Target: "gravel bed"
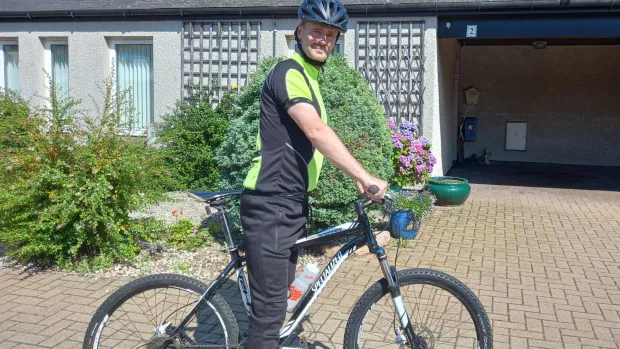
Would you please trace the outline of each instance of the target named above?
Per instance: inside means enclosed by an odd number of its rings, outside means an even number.
[[[189,251],[172,248],[151,255],[147,250],[143,250],[137,257],[135,263],[118,263],[106,269],[96,271],[93,274],[103,277],[137,277],[160,273],[177,273],[203,280],[213,280],[220,273],[230,260],[230,256],[224,244],[216,241],[208,244],[194,251]],[[193,223],[199,225],[209,218],[205,208],[205,204],[188,196],[186,192],[170,192],[168,200],[151,205],[143,210],[132,214],[134,218],[155,217],[162,220],[167,225],[171,225],[184,218],[188,219]],[[329,261],[325,256],[307,251],[302,249],[298,263],[298,273],[306,263],[318,262],[321,266]],[[5,249],[0,244],[0,267],[10,267],[28,270],[32,273],[41,272],[42,268],[31,265],[18,265],[13,261],[9,260],[4,254]],[[173,216],[173,210],[177,215]]]
[[[214,280],[224,268],[230,260],[230,255],[224,246],[215,243],[208,246],[205,246],[193,252],[173,249],[151,255],[144,251],[137,257],[137,261],[134,263],[117,264],[105,270],[97,271],[93,274],[108,277],[122,276],[125,277],[136,277],[160,273],[173,273],[182,274],[202,280]],[[322,266],[328,260],[322,255],[315,255],[306,251],[302,251],[298,263],[297,271],[301,273],[301,268],[307,263],[317,262]]]
[[[187,192],[177,191],[167,193],[168,200],[156,203],[147,207],[142,211],[131,214],[131,216],[135,218],[156,217],[162,220],[167,226],[175,223],[179,220],[184,218],[188,219],[195,224],[199,224],[205,220],[208,216],[205,204],[188,196]],[[174,211],[178,216],[173,215]]]
[[[139,276],[167,272],[178,273],[200,279],[212,280],[220,273],[230,260],[230,255],[223,243],[213,242],[193,252],[171,249],[150,256],[145,250],[137,257],[137,263],[116,265],[106,270],[95,272],[109,276],[121,275],[126,276]],[[168,201],[152,205],[141,212],[133,215],[137,217],[156,217],[163,220],[167,224],[173,224],[185,217],[195,224],[202,224],[208,217],[205,204],[188,196],[186,192],[170,192]],[[307,263],[317,262],[322,265],[327,259],[321,255],[314,254],[304,250],[300,252],[300,257],[298,261],[298,271]],[[177,213],[176,217],[172,214],[173,210]]]

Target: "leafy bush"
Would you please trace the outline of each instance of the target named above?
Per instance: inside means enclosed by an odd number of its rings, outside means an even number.
[[[387,180],[393,174],[390,158],[392,151],[389,131],[383,111],[374,94],[368,87],[366,82],[356,70],[348,66],[343,56],[333,56],[324,67],[319,79],[322,94],[327,110],[330,125],[340,137],[356,159],[374,175]],[[241,188],[249,167],[255,146],[260,107],[259,98],[263,83],[269,71],[281,58],[276,58],[263,61],[258,70],[252,77],[249,84],[237,99],[232,109],[232,118],[227,137],[223,142],[216,158],[223,172],[221,185],[222,189]],[[355,218],[352,202],[360,197],[355,182],[326,159],[324,163],[317,189],[310,194],[312,213],[310,228],[314,230]]]
[[[219,173],[216,163],[213,158],[215,151],[221,144],[228,126],[228,117],[229,107],[233,98],[229,93],[215,110],[209,102],[210,91],[206,88],[198,88],[191,91],[189,96],[177,104],[173,112],[163,116],[163,121],[155,127],[158,141],[162,146],[162,151],[174,182],[170,189],[176,189],[185,190],[192,189],[211,190],[216,188],[219,181]]]
[[[277,62],[283,59],[270,57],[264,59],[253,74],[246,85],[236,97],[229,109],[229,126],[224,139],[217,150],[214,158],[220,170],[219,190],[242,189],[242,184],[249,169],[252,158],[256,148],[256,139],[258,130],[260,110],[260,94],[265,80],[269,72]],[[238,230],[240,226],[238,201],[232,201],[227,208],[228,212],[227,217],[229,221],[231,230]],[[241,236],[233,236],[236,243],[242,244]]]
[[[39,126],[36,119],[30,117],[30,109],[27,102],[19,94],[12,90],[4,90],[0,89],[1,98],[0,99],[0,150],[12,150],[26,147],[35,129]]]
[[[8,134],[21,135],[17,146],[3,139],[0,151],[0,225],[0,241],[9,247],[9,255],[21,262],[25,261],[48,263],[70,268],[87,264],[98,267],[104,267],[118,260],[134,260],[138,240],[153,240],[160,231],[151,220],[138,221],[130,218],[130,212],[140,209],[145,204],[159,199],[167,177],[163,161],[157,152],[143,141],[126,135],[131,123],[121,122],[121,116],[131,112],[124,91],[116,99],[112,92],[112,83],[108,80],[105,87],[104,105],[97,118],[84,114],[77,109],[78,102],[73,100],[61,101],[52,93],[50,107],[35,111],[22,101],[10,96],[0,95],[0,123]]]
[[[344,57],[340,56],[334,56],[329,60],[319,78],[322,95],[328,111],[329,123],[355,158],[374,176],[387,180],[393,173],[390,160],[392,149],[389,131],[383,109],[377,100],[375,94],[369,87],[358,71],[348,66]],[[313,225],[321,228],[356,218],[352,202],[360,197],[355,182],[329,161],[325,161],[318,187],[311,195]]]
[[[241,188],[246,175],[249,170],[251,160],[256,149],[256,139],[258,130],[260,110],[260,96],[264,82],[269,72],[275,64],[283,58],[266,58],[252,75],[246,86],[236,98],[230,109],[230,123],[224,139],[216,152],[215,159],[221,172],[220,189],[236,189]]]
[[[202,228],[198,227],[185,218],[180,220],[176,223],[168,227],[168,233],[166,237],[167,245],[171,247],[175,247],[187,250],[195,250],[200,247],[214,241],[213,236],[217,230],[216,224],[212,221],[208,227]]]

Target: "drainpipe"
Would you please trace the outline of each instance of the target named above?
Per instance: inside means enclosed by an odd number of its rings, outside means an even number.
[[[460,126],[463,120],[459,120],[458,111],[459,111],[460,81],[460,66],[462,50],[462,46],[459,42],[459,47],[456,54],[455,63],[454,88],[453,106],[453,110],[454,120],[456,120],[457,134],[457,162],[461,163],[464,157],[464,143],[459,144],[460,134]]]
[[[489,13],[505,10],[539,12],[563,10],[573,10],[578,12],[580,8],[590,7],[616,11],[620,10],[620,0],[548,0],[466,1],[462,0],[458,2],[453,1],[439,3],[431,1],[424,1],[416,3],[396,3],[388,2],[381,4],[353,4],[347,5],[347,11],[353,16],[361,15],[366,16],[370,13],[386,17],[397,16],[436,16],[444,13],[454,14],[465,11],[461,14],[470,14],[475,11]],[[157,20],[157,18],[177,18],[180,14],[190,19],[197,16],[203,19],[210,18],[262,18],[266,16],[283,17],[291,17],[297,14],[297,6],[268,6],[252,7],[242,7],[162,8],[136,8],[132,9],[88,10],[76,11],[71,9],[50,11],[31,11],[1,12],[0,18],[15,21],[30,20],[58,20],[62,19],[79,20],[99,20],[121,18],[125,20]]]
[[[274,17],[273,24],[272,36],[273,44],[272,48],[273,52],[273,57],[275,57],[277,56],[276,52],[277,50],[276,48],[277,24]]]
[[[620,7],[620,0],[519,0],[513,1],[509,0],[507,1],[472,1],[450,2],[433,2],[388,4],[374,5],[348,5],[346,10],[363,12],[370,10],[372,12],[379,10],[423,10],[439,12],[444,11],[473,10],[490,10],[513,9],[528,9],[553,8],[593,7],[607,7],[609,8]]]
[[[422,9],[439,11],[442,10],[460,10],[515,9],[558,8],[585,7],[607,7],[612,8],[617,5],[620,6],[620,0],[537,0],[495,1],[492,0],[488,1],[472,1],[450,2],[432,2],[391,4],[375,5],[370,5],[372,11],[379,9],[393,9],[397,10],[416,9]],[[362,8],[363,5],[348,5],[347,9],[357,10]],[[367,11],[368,5],[364,5]]]
[[[599,6],[612,8],[616,5],[620,5],[620,1],[618,0],[567,0],[565,1],[569,3],[567,7],[599,7]]]

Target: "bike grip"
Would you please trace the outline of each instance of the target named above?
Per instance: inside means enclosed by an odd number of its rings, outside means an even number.
[[[372,194],[374,194],[378,193],[378,189],[379,190],[377,186],[375,185],[371,185],[369,189]]]

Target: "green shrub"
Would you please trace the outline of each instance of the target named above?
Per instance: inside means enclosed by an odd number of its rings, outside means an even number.
[[[211,190],[216,188],[219,180],[219,173],[216,163],[213,158],[215,151],[221,144],[228,126],[228,115],[230,103],[233,99],[231,93],[214,109],[209,102],[210,91],[206,88],[198,88],[191,91],[187,98],[177,104],[174,111],[164,116],[162,122],[156,126],[157,142],[161,144],[167,167],[170,169],[174,184],[169,189],[186,190],[190,189]]]
[[[24,148],[30,141],[30,138],[38,126],[37,119],[30,117],[30,109],[28,104],[19,94],[12,90],[4,90],[0,89],[1,98],[0,99],[0,150],[4,150]]]
[[[319,79],[322,95],[328,111],[329,123],[355,158],[373,175],[386,180],[393,174],[390,158],[392,152],[391,139],[383,109],[359,72],[347,65],[344,56],[334,56],[328,61]],[[311,202],[313,207],[312,218],[317,227],[321,228],[355,218],[354,208],[351,203],[361,197],[354,181],[330,162],[326,160],[316,191],[311,194]]]
[[[283,58],[266,58],[252,75],[247,85],[236,98],[234,103],[230,109],[230,123],[225,137],[216,153],[215,159],[218,164],[221,174],[220,189],[240,189],[249,169],[250,163],[256,148],[256,140],[260,110],[260,94],[270,69]]]
[[[387,180],[393,174],[390,159],[392,152],[390,136],[383,110],[361,75],[354,69],[348,66],[344,57],[336,55],[329,60],[320,76],[321,91],[327,110],[330,125],[340,137],[356,159],[374,175]],[[259,98],[263,83],[269,71],[281,58],[264,61],[237,100],[233,108],[232,119],[227,136],[218,152],[217,159],[223,173],[221,188],[241,188],[249,167],[255,146],[260,106]],[[324,163],[317,189],[311,193],[312,214],[310,228],[314,230],[355,218],[352,202],[360,197],[358,189],[352,179],[326,159]]]
[[[251,77],[244,88],[235,99],[229,110],[230,122],[225,137],[217,151],[214,158],[220,170],[220,180],[218,189],[222,190],[242,188],[242,184],[249,169],[251,160],[255,151],[259,117],[260,113],[260,94],[265,80],[272,67],[283,58],[269,58],[263,60]],[[229,212],[228,217],[231,230],[238,230],[240,226],[238,201],[232,201],[227,208]],[[233,236],[236,243],[242,244],[241,236]]]
[[[131,111],[123,93],[116,99],[112,93],[112,84],[109,79],[106,83],[103,109],[95,117],[81,113],[77,108],[78,102],[72,100],[60,101],[52,94],[51,107],[36,111],[22,101],[5,95],[0,96],[0,122],[6,132],[18,134],[28,129],[27,137],[20,138],[19,147],[5,148],[7,144],[4,140],[0,152],[0,213],[0,241],[8,247],[10,256],[21,262],[38,262],[72,268],[86,264],[102,267],[119,260],[134,260],[138,239],[153,240],[159,229],[151,229],[153,223],[131,219],[130,212],[139,210],[145,204],[161,198],[160,194],[167,178],[163,160],[143,139],[135,139],[122,133],[131,123],[121,123],[119,116]],[[5,122],[13,117],[15,122]]]
[[[211,222],[208,227],[201,228],[193,224],[187,219],[182,219],[167,228],[166,242],[167,246],[182,249],[194,251],[198,248],[210,243],[214,241],[213,235],[214,235],[217,229],[215,222]]]

